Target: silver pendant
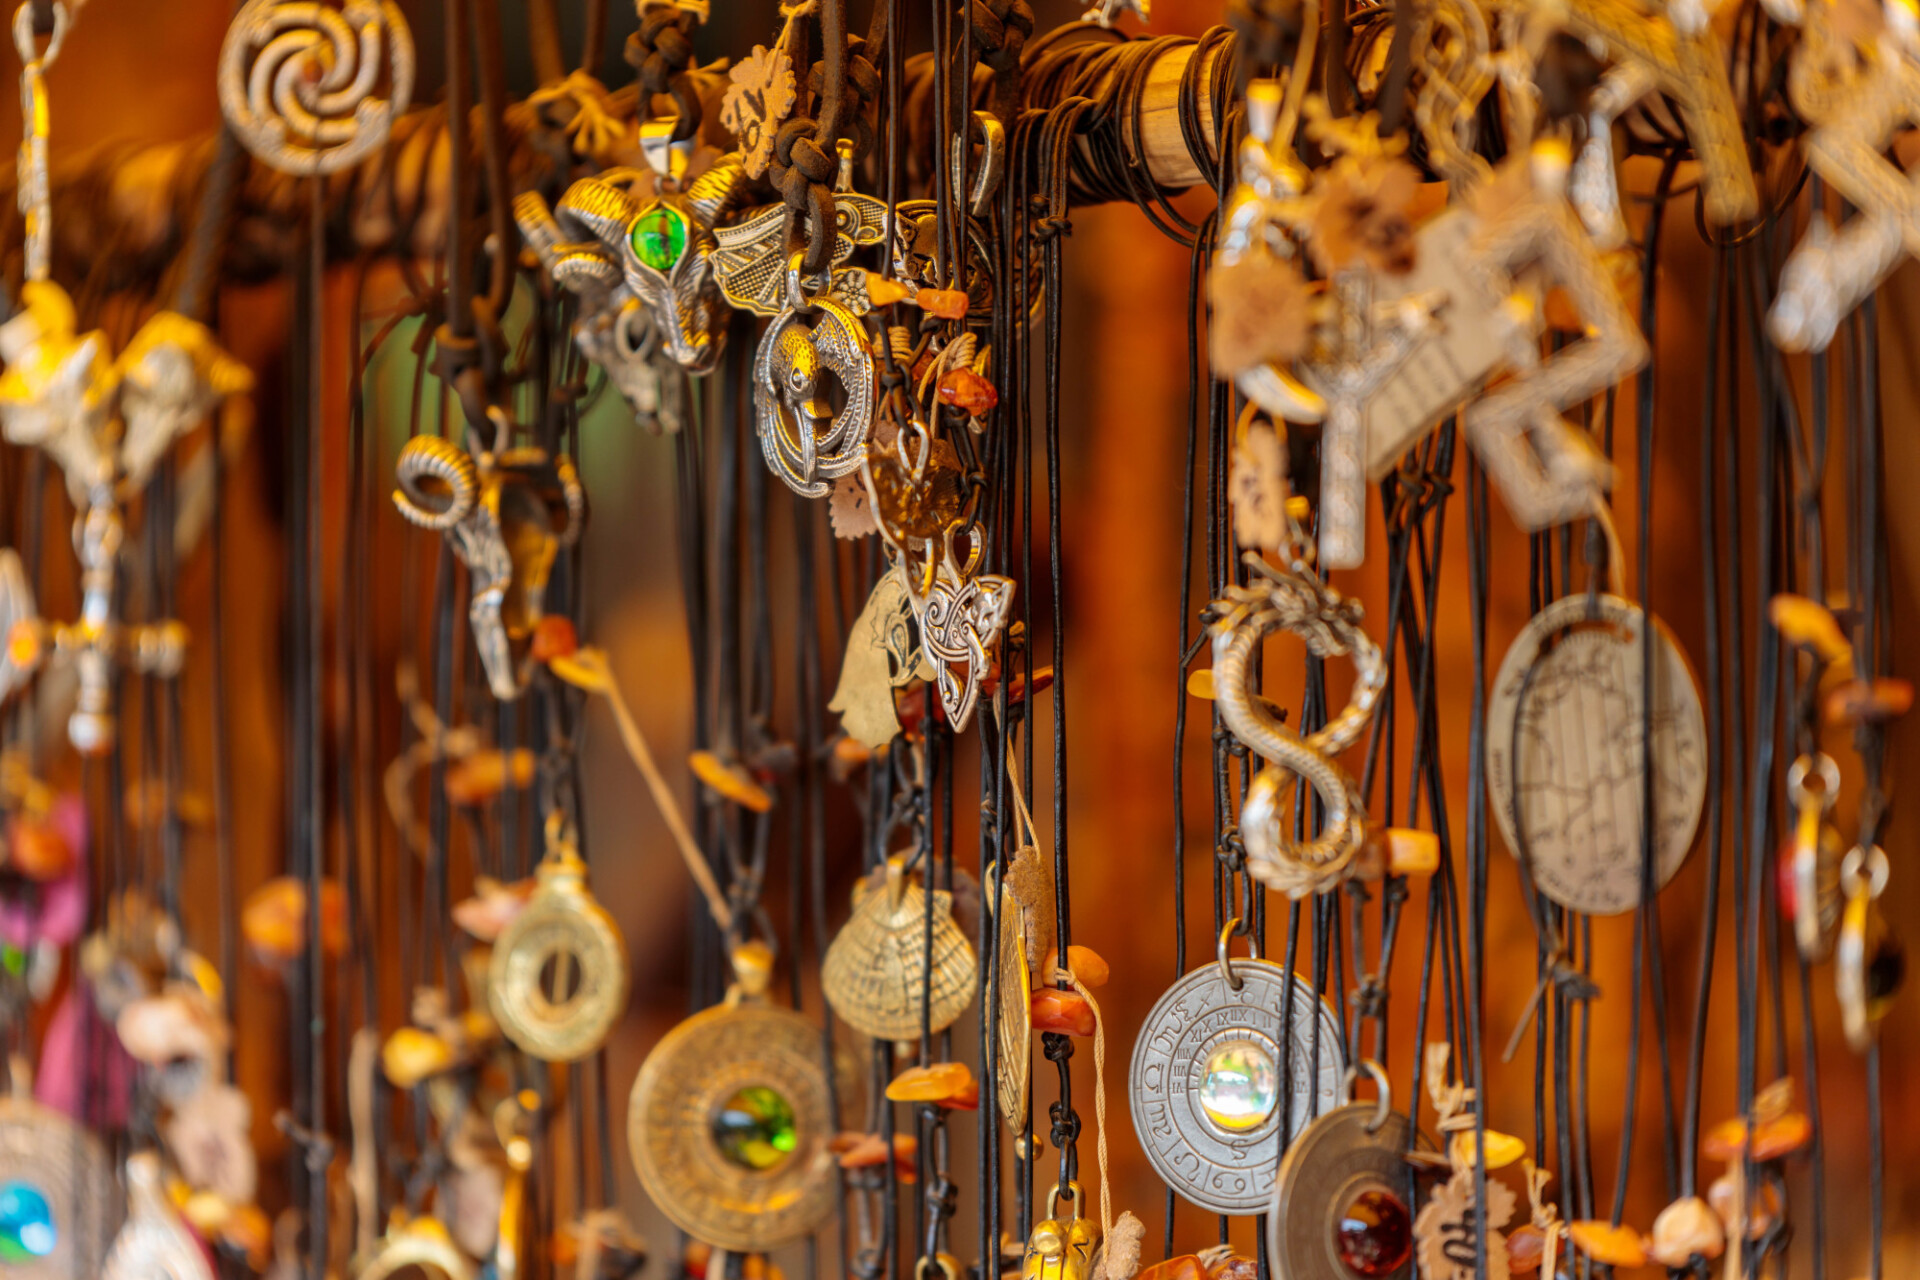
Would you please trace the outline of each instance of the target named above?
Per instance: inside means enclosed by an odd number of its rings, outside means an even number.
[[[1129,1093],[1134,1128],[1156,1173],[1187,1200],[1219,1214],[1250,1214],[1264,1211],[1271,1196],[1283,1133],[1299,1133],[1317,1113],[1336,1106],[1345,1098],[1343,1033],[1333,1011],[1306,981],[1277,964],[1257,959],[1227,960],[1223,935],[1218,962],[1188,973],[1164,993],[1144,1022],[1132,1056]]]
[[[945,564],[920,609],[921,644],[932,664],[947,720],[955,733],[965,730],[977,703],[981,681],[992,666],[992,651],[1010,615],[1016,583],[1000,575],[955,576]],[[952,669],[957,665],[963,670],[959,675]]]
[[[875,410],[875,371],[864,330],[857,316],[827,297],[806,298],[799,282],[799,255],[789,262],[789,306],[766,328],[754,362],[754,398],[757,430],[768,467],[795,492],[807,497],[825,497],[836,478],[856,472],[864,462]]]
[[[1409,1119],[1392,1110],[1383,1072],[1370,1062],[1366,1067],[1382,1087],[1378,1101],[1355,1101],[1322,1114],[1299,1134],[1282,1160],[1267,1211],[1268,1250],[1276,1280],[1351,1280],[1355,1275],[1394,1278],[1411,1275],[1413,1250],[1408,1153],[1414,1146]]]
[[[777,205],[750,212],[738,222],[713,229],[717,247],[713,257],[713,271],[723,294],[733,308],[768,317],[781,313],[787,301],[786,206]],[[836,283],[846,275],[859,275],[859,289],[831,288],[832,296],[856,314],[863,314],[870,304],[864,290],[864,271],[839,271],[857,249],[880,244],[885,234],[886,204],[875,198],[843,190],[834,195],[835,229],[830,264]]]

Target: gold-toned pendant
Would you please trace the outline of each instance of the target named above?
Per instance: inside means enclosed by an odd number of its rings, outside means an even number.
[[[1835,977],[1844,1030],[1850,1047],[1863,1054],[1870,1047],[1904,976],[1904,953],[1890,931],[1877,903],[1888,881],[1889,863],[1883,850],[1877,845],[1867,849],[1856,846],[1843,859],[1840,877],[1846,900],[1835,950]]]
[[[1088,1280],[1095,1250],[1099,1242],[1098,1225],[1081,1214],[1084,1196],[1078,1183],[1068,1182],[1063,1186],[1055,1185],[1048,1198],[1049,1213],[1063,1196],[1071,1202],[1074,1211],[1071,1218],[1052,1216],[1036,1224],[1029,1238],[1022,1265],[1022,1280]]]
[[[1028,1120],[1032,1038],[1031,981],[1023,921],[1025,910],[1008,885],[1004,888],[997,929],[996,1094],[1002,1115],[1015,1134],[1023,1131]]]
[[[59,1112],[32,1101],[27,1091],[25,1066],[17,1062],[13,1069],[15,1096],[0,1099],[0,1197],[11,1206],[0,1226],[0,1280],[52,1280],[97,1275],[107,1248],[122,1220],[121,1197],[106,1154],[96,1138]]]
[[[1808,963],[1824,960],[1831,951],[1842,908],[1839,871],[1842,856],[1839,833],[1827,819],[1838,797],[1839,769],[1829,755],[1818,753],[1797,758],[1788,771],[1788,793],[1796,814],[1794,834],[1787,854],[1791,888],[1791,911],[1797,948]]]
[[[359,1275],[359,1280],[387,1280],[404,1275],[421,1277],[425,1280],[474,1280],[474,1267],[455,1245],[446,1227],[434,1217],[424,1216],[408,1219],[397,1213],[385,1235],[378,1251]]]
[[[573,1062],[599,1049],[626,1008],[629,981],[626,950],[616,924],[586,888],[587,869],[570,842],[555,832],[538,872],[539,883],[529,903],[494,943],[489,968],[489,1005],[502,1033],[516,1046],[539,1059],[556,1062]]]
[[[101,1280],[215,1280],[210,1260],[175,1208],[166,1191],[160,1157],[149,1150],[129,1156],[125,1165],[129,1198],[128,1217],[118,1233],[100,1276]]]
[[[892,1041],[918,1039],[925,1024],[935,1033],[953,1024],[974,997],[978,968],[972,947],[952,917],[952,893],[942,890],[933,891],[931,966],[926,937],[929,909],[925,891],[905,873],[903,859],[896,857],[887,862],[885,889],[864,896],[826,953],[822,969],[822,989],[829,1004],[840,1018],[870,1038]]]
[[[763,947],[747,946],[735,954],[736,983],[723,1004],[694,1015],[668,1033],[645,1060],[629,1096],[628,1137],[636,1170],[649,1197],[674,1224],[699,1240],[728,1251],[761,1252],[811,1233],[833,1214],[838,1194],[837,1165],[831,1150],[830,1093],[819,1028],[801,1014],[765,1002],[772,964]],[[835,1055],[835,1083],[842,1114],[859,1115],[857,1076],[850,1063]]]

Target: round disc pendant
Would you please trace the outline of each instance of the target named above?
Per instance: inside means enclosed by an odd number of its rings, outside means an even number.
[[[1641,899],[1643,726],[1642,641],[1644,616],[1637,606],[1611,595],[1596,596],[1597,615],[1590,617],[1586,594],[1556,600],[1528,623],[1502,662],[1488,706],[1487,767],[1489,798],[1503,837],[1516,856],[1523,836],[1535,883],[1553,902],[1589,914],[1618,914],[1635,908]],[[1704,718],[1696,683],[1683,651],[1656,619],[1652,634],[1652,776],[1654,792],[1654,885],[1657,890],[1677,872],[1692,843],[1705,799],[1707,758]]]
[[[665,1036],[644,1062],[629,1097],[628,1138],[636,1170],[647,1193],[674,1224],[694,1237],[722,1249],[759,1253],[811,1233],[833,1214],[837,1195],[836,1161],[828,1145],[833,1136],[819,1028],[795,1011],[744,1002],[712,1008],[687,1019]],[[840,1106],[857,1115],[857,1083],[844,1062],[837,1065]]]
[[[492,950],[489,972],[489,1004],[502,1033],[520,1049],[542,1060],[560,1062],[579,1060],[601,1046],[625,1008],[628,991],[627,955],[616,925],[585,888],[585,866],[573,855],[544,860],[539,869],[539,886],[529,903],[500,936]]]
[[[1236,959],[1231,968],[1240,985],[1236,991],[1215,963],[1189,973],[1161,996],[1143,1025],[1133,1053],[1129,1089],[1134,1127],[1156,1172],[1187,1199],[1218,1214],[1261,1213],[1271,1195],[1283,1128],[1298,1134],[1316,1112],[1337,1106],[1344,1096],[1345,1057],[1341,1029],[1332,1011],[1307,983],[1276,963]]]
[[[98,1275],[124,1216],[121,1193],[105,1151],[94,1137],[60,1113],[23,1098],[0,1099],[0,1280],[49,1280]]]
[[[809,498],[826,496],[834,479],[855,472],[865,459],[867,441],[874,414],[874,366],[859,319],[838,304],[823,298],[814,301],[812,320],[791,308],[774,319],[763,336],[754,362],[754,398],[757,430],[767,465],[794,491]]]
[[[1269,1253],[1277,1280],[1383,1280],[1412,1274],[1413,1237],[1407,1161],[1409,1121],[1397,1112],[1388,1112],[1378,1130],[1367,1132],[1380,1113],[1375,1101],[1345,1104],[1317,1118],[1297,1137],[1281,1163],[1268,1212]]]

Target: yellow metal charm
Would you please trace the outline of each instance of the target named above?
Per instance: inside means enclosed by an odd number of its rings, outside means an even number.
[[[1080,1215],[1084,1197],[1078,1182],[1068,1182],[1063,1186],[1055,1184],[1047,1202],[1052,1209],[1063,1196],[1072,1203],[1072,1218],[1051,1217],[1036,1224],[1029,1238],[1022,1266],[1022,1280],[1088,1280],[1099,1235],[1098,1224]]]

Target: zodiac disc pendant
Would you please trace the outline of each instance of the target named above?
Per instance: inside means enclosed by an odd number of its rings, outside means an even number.
[[[1267,1210],[1269,1254],[1276,1280],[1385,1280],[1411,1274],[1413,1219],[1407,1204],[1409,1120],[1389,1108],[1383,1095],[1381,1102],[1352,1102],[1320,1116],[1298,1135],[1281,1163]]]
[[[865,459],[867,440],[874,415],[874,368],[860,320],[842,306],[822,296],[801,308],[791,306],[768,325],[754,362],[754,398],[757,429],[768,467],[799,495],[825,497],[833,480],[856,471]]]
[[[1616,914],[1633,909],[1641,901],[1643,714],[1641,675],[1643,615],[1637,605],[1610,595],[1589,596],[1578,594],[1555,601],[1531,620],[1503,659],[1488,707],[1487,766],[1489,797],[1504,840],[1518,858],[1524,850],[1536,887],[1562,906],[1592,914]],[[1677,872],[1692,842],[1705,799],[1707,757],[1704,719],[1696,683],[1683,651],[1656,619],[1652,635],[1652,769],[1655,829],[1653,868],[1656,891]]]
[[[1143,1024],[1132,1058],[1129,1089],[1134,1127],[1157,1174],[1188,1200],[1218,1214],[1250,1214],[1264,1211],[1271,1196],[1283,1122],[1291,1134],[1301,1133],[1315,1113],[1337,1106],[1344,1097],[1345,1054],[1339,1021],[1311,985],[1279,964],[1243,959],[1193,970],[1164,993]]]
[[[530,902],[494,943],[489,968],[489,1003],[502,1033],[520,1049],[547,1062],[571,1062],[591,1054],[602,1044],[625,1009],[628,991],[627,954],[616,924],[586,888],[586,867],[570,847],[562,846],[538,867],[539,884]]]
[[[105,1153],[98,1140],[60,1113],[23,1097],[0,1099],[0,1280],[49,1280],[98,1275],[109,1244],[121,1224],[121,1196]]]
[[[629,1097],[628,1138],[636,1170],[647,1193],[677,1227],[720,1249],[760,1253],[809,1234],[834,1214],[837,1195],[836,1159],[830,1150],[829,1096],[819,1028],[797,1012],[764,1004],[758,994],[735,989],[726,1003],[694,1015],[668,1033],[645,1060]],[[842,1114],[858,1115],[857,1080],[845,1062],[835,1062]]]

